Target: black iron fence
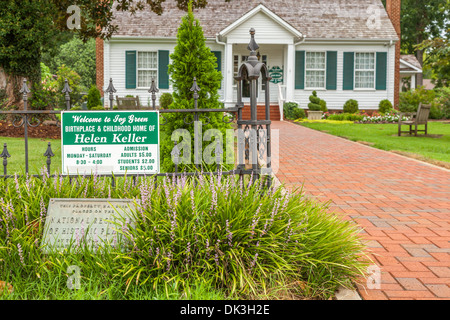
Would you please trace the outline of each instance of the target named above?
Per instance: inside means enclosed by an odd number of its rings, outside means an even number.
[[[185,113],[184,124],[191,124],[198,123],[201,114],[209,113],[227,113],[233,115],[231,121],[224,114],[221,121],[229,123],[234,121],[237,125],[237,161],[235,161],[233,170],[222,171],[219,159],[222,159],[222,151],[220,147],[215,150],[217,167],[216,171],[204,172],[202,174],[217,175],[252,175],[257,179],[261,174],[268,175],[267,184],[271,185],[271,174],[270,103],[269,90],[266,90],[265,102],[266,118],[262,120],[257,120],[257,81],[262,75],[262,81],[269,87],[269,79],[266,65],[258,60],[256,56],[256,51],[259,47],[254,40],[254,30],[251,28],[251,41],[248,48],[251,52],[248,60],[242,64],[236,77],[237,83],[238,98],[235,107],[230,108],[210,109],[198,108],[199,93],[200,89],[194,77],[192,88],[194,104],[194,109],[162,109],[158,111],[163,122],[159,124],[163,126],[167,124],[167,119],[163,115],[173,113]],[[11,115],[15,118],[11,123],[15,128],[24,127],[24,139],[25,173],[29,176],[29,157],[28,144],[29,135],[28,131],[29,127],[36,127],[41,125],[41,121],[32,117],[39,115],[61,114],[61,110],[28,110],[28,96],[30,92],[27,86],[27,81],[23,79],[23,85],[20,92],[23,97],[23,110],[0,111],[0,114]],[[178,165],[181,152],[175,142],[171,155],[175,166],[175,171],[171,173],[159,173],[152,175],[156,177],[169,175],[173,177],[184,176],[198,176],[202,170],[196,170],[191,172],[178,172]],[[250,84],[250,98],[251,120],[242,120],[242,110],[244,106],[242,99],[242,85],[244,81]],[[7,143],[4,142],[3,151],[0,155],[3,160],[3,174],[0,178],[9,178],[17,176],[8,174],[8,160],[11,156],[7,147]],[[53,153],[50,141],[43,156],[46,160],[46,175],[52,178],[51,169]],[[115,88],[113,84],[113,79],[110,79],[109,86],[105,91],[109,96],[109,110],[113,110]],[[62,92],[65,96],[65,107],[67,111],[71,111],[70,88],[67,79]],[[149,92],[152,97],[152,109],[156,110],[156,94],[158,90],[153,79]],[[100,174],[112,178],[112,185],[114,186],[116,177],[131,176],[135,178],[144,174],[111,174]],[[42,173],[30,175],[36,177],[42,177]],[[265,168],[261,167],[260,162],[265,162]],[[187,121],[191,116],[193,114],[193,121]],[[57,126],[60,127],[60,123],[57,119]],[[196,164],[197,169],[201,166]],[[204,114],[204,118],[209,119]],[[209,121],[203,124],[207,125]]]

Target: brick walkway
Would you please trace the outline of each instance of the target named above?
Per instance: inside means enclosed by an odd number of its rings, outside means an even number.
[[[286,122],[273,122],[272,129],[279,129],[280,140],[279,147],[279,167],[276,177],[288,187],[300,186],[304,182],[304,192],[315,197],[321,201],[331,200],[330,210],[344,213],[364,228],[363,234],[373,254],[372,259],[381,269],[381,280],[380,289],[370,289],[359,285],[358,290],[363,299],[450,299],[450,171],[432,166],[424,163]]]

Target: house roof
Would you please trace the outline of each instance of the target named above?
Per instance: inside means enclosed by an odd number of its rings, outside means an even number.
[[[401,55],[400,58],[400,70],[403,71],[416,71],[420,72],[422,71],[422,67],[419,62],[415,55]]]
[[[397,34],[380,0],[291,0],[231,0],[227,2],[223,0],[209,0],[206,8],[194,10],[195,17],[199,20],[206,38],[214,38],[223,30],[261,4],[299,32],[309,39],[352,39],[383,40],[398,40]],[[136,12],[133,16],[130,12],[115,11],[113,23],[119,26],[118,30],[113,37],[152,37],[161,38],[166,37],[175,38],[182,17],[187,13],[177,8],[175,0],[168,0],[163,3],[164,11],[161,16],[154,13],[149,9]]]

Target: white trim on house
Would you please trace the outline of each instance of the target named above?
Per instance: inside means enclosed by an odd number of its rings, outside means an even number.
[[[302,38],[303,34],[286,22],[281,18],[263,5],[259,3],[259,5],[247,13],[227,27],[218,33],[220,34],[218,35],[225,36],[238,27],[244,22],[250,19],[258,13],[263,12],[269,17],[294,35],[295,37]]]
[[[400,71],[403,73],[421,73],[423,72],[422,69],[420,69],[413,65],[409,63],[402,59],[400,59],[400,63],[406,65],[406,66],[414,69],[416,71]]]
[[[400,58],[400,64],[412,69],[414,70],[402,70],[402,68],[400,68],[400,79],[399,83],[400,87],[400,91],[402,91],[403,87],[403,83],[402,79],[411,77],[410,78],[410,89],[414,89],[416,88],[417,78],[417,74],[419,74],[423,73],[422,69],[419,68],[410,63],[409,63],[403,59]]]

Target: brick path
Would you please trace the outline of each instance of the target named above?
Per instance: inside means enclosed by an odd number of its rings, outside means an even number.
[[[288,187],[299,186],[304,182],[304,192],[315,197],[321,201],[331,200],[330,210],[341,212],[364,228],[363,234],[373,254],[372,259],[381,269],[381,280],[380,289],[372,289],[358,285],[359,293],[363,299],[450,299],[450,171],[432,166],[424,163],[286,122],[273,122],[272,129],[279,129],[280,142],[278,179]]]

